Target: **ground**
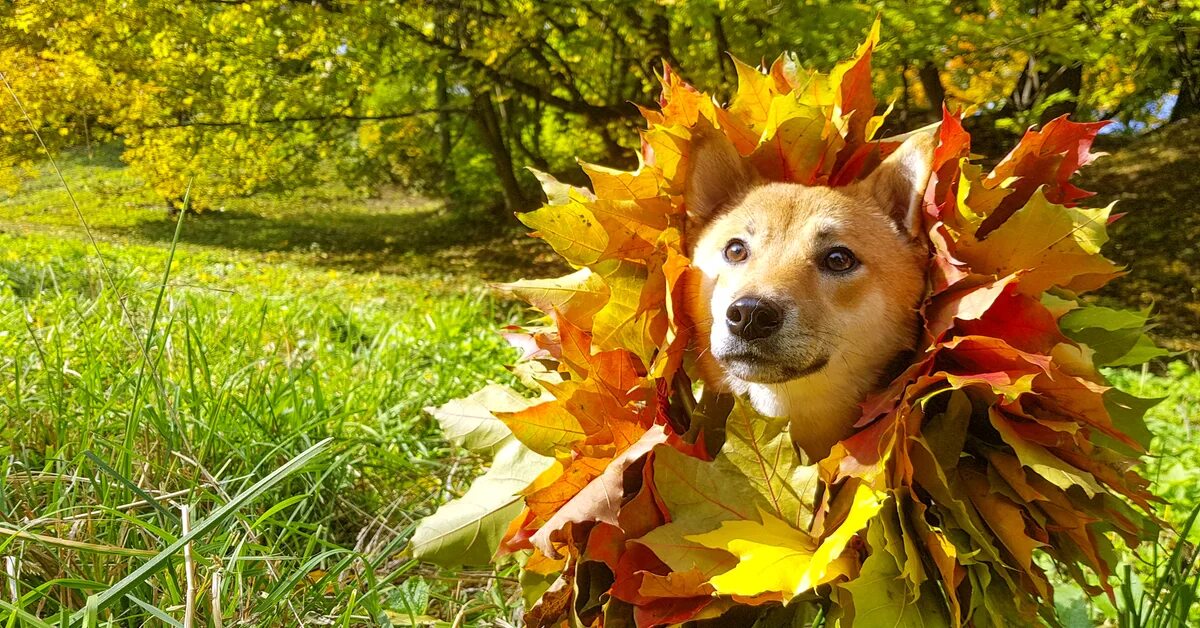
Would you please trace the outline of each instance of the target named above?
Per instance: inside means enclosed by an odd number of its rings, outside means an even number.
[[[1100,293],[1101,297],[1131,308],[1153,308],[1159,326],[1155,334],[1160,343],[1175,350],[1200,351],[1200,169],[1200,122],[1183,122],[1159,129],[1131,142],[1103,142],[1099,148],[1111,150],[1113,154],[1101,158],[1082,172],[1082,187],[1098,193],[1093,203],[1117,202],[1116,211],[1127,215],[1110,226],[1111,243],[1106,249],[1107,255],[1129,267],[1128,276],[1111,284]]]
[[[494,330],[523,318],[522,309],[487,290],[487,283],[561,271],[551,254],[517,226],[495,227],[471,211],[396,194],[366,201],[335,189],[231,201],[199,216],[185,215],[176,245],[176,223],[109,149],[66,156],[63,173],[90,228],[85,230],[63,185],[48,167],[13,196],[0,196],[0,374],[0,553],[18,576],[18,607],[40,617],[82,607],[87,597],[113,584],[181,534],[181,505],[197,522],[323,437],[334,439],[328,451],[239,512],[236,521],[203,535],[193,548],[204,600],[200,623],[213,612],[254,625],[423,623],[423,615],[472,623],[518,620],[511,571],[444,574],[409,560],[403,550],[416,520],[465,487],[480,462],[448,447],[421,409],[510,376],[503,366],[514,357]],[[1186,167],[1197,162],[1197,129],[1182,128],[1131,143],[1087,171],[1088,184],[1131,215],[1113,226],[1112,255],[1133,267],[1129,277],[1098,297],[1137,307],[1153,304],[1162,316],[1157,338],[1176,349],[1197,349],[1198,213],[1190,204],[1200,185]],[[1164,511],[1175,522],[1200,498],[1190,471],[1200,464],[1200,447],[1192,445],[1191,422],[1200,407],[1200,376],[1187,363],[1193,352],[1142,371],[1115,371],[1114,381],[1135,393],[1167,397],[1150,416],[1159,435],[1150,473],[1173,504]],[[129,625],[182,616],[184,558],[175,554],[162,573],[141,578],[112,616]],[[0,621],[12,601],[0,600]]]

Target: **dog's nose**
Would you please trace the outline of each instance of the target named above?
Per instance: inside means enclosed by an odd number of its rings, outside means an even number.
[[[782,322],[783,312],[777,305],[766,299],[755,297],[742,297],[733,302],[726,311],[727,325],[732,334],[745,340],[750,341],[768,337],[777,331]]]

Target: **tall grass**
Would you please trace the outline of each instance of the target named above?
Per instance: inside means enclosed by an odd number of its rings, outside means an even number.
[[[1195,545],[1188,541],[1194,528],[1200,508],[1197,504],[1179,530],[1173,546],[1166,553],[1156,544],[1148,551],[1150,558],[1146,566],[1151,574],[1144,583],[1135,576],[1133,565],[1127,564],[1122,568],[1119,594],[1121,603],[1117,616],[1118,625],[1124,628],[1180,628],[1192,625],[1193,607],[1200,589],[1200,574]]]
[[[511,606],[504,583],[486,574],[468,574],[452,587],[404,557],[402,551],[414,521],[465,482],[472,467],[446,448],[421,408],[467,392],[483,380],[508,376],[500,367],[510,355],[492,330],[514,313],[480,292],[455,290],[423,280],[350,274],[203,250],[180,251],[164,281],[168,251],[158,247],[97,245],[110,266],[105,273],[83,241],[38,234],[0,235],[0,483],[0,565],[5,571],[0,619],[24,623],[86,617],[89,597],[106,590],[181,538],[183,506],[200,522],[243,494],[251,485],[323,439],[333,439],[327,454],[267,490],[216,530],[202,530],[192,541],[196,625],[386,624],[393,618],[464,612],[464,618],[505,614]],[[144,575],[97,613],[97,620],[132,626],[183,622],[188,581],[183,553],[171,552],[159,573]],[[160,293],[162,298],[153,336],[147,334]],[[131,416],[138,416],[137,430],[126,430]]]

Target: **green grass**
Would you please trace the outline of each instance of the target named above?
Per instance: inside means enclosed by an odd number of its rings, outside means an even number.
[[[1200,565],[1196,549],[1197,531],[1194,525],[1200,502],[1200,486],[1196,481],[1196,470],[1200,464],[1200,445],[1194,435],[1200,416],[1200,371],[1186,359],[1165,363],[1156,375],[1148,368],[1140,370],[1116,369],[1106,372],[1112,383],[1122,389],[1143,397],[1163,399],[1147,413],[1147,424],[1155,436],[1142,471],[1152,482],[1154,492],[1166,500],[1157,513],[1169,524],[1162,530],[1156,543],[1148,544],[1135,553],[1127,552],[1115,571],[1118,602],[1115,607],[1102,597],[1085,602],[1076,591],[1067,591],[1060,598],[1060,606],[1075,604],[1065,616],[1084,619],[1078,623],[1066,621],[1068,627],[1098,625],[1101,620],[1125,628],[1178,628],[1200,624],[1200,608],[1192,604],[1200,594]],[[1196,355],[1191,353],[1189,360],[1194,362]]]
[[[181,235],[181,245],[226,256],[246,254],[259,263],[294,262],[314,267],[409,276],[442,283],[467,277],[477,280],[508,280],[520,275],[542,276],[565,269],[549,249],[526,235],[514,218],[500,229],[477,208],[448,209],[440,203],[391,191],[366,200],[350,191],[332,186],[318,189],[299,189],[288,194],[229,199],[203,212],[203,219],[191,221]],[[104,241],[167,246],[173,238],[175,222],[167,217],[167,204],[121,164],[118,146],[103,146],[90,157],[81,150],[67,154],[59,164],[96,238]],[[67,191],[48,168],[13,195],[0,191],[0,231],[84,237]]]
[[[175,223],[158,209],[132,209],[108,197],[126,198],[124,171],[76,159],[65,172],[100,240],[103,269],[60,192],[39,178],[27,196],[5,200],[0,238],[0,550],[0,569],[12,570],[0,599],[44,620],[84,608],[87,598],[121,579],[182,534],[181,507],[197,522],[316,442],[331,437],[328,450],[191,546],[199,597],[195,625],[214,625],[213,585],[225,625],[296,625],[330,621],[337,625],[373,625],[431,613],[472,623],[512,614],[511,587],[502,574],[466,573],[451,579],[409,561],[402,552],[415,521],[468,483],[476,462],[448,449],[422,408],[469,392],[489,380],[508,381],[503,365],[513,356],[494,329],[519,317],[517,306],[495,300],[482,286],[500,268],[479,264],[438,268],[456,245],[468,261],[491,240],[517,237],[510,232],[480,236],[453,230],[456,217],[428,204],[388,210],[406,238],[437,226],[451,242],[401,275],[373,270],[386,267],[394,253],[376,249],[321,249],[307,245],[268,246],[269,238],[244,223],[286,222],[282,210],[296,199],[275,199],[252,217],[234,221],[220,215],[186,216],[158,318],[153,319]],[[143,580],[98,619],[119,625],[168,624],[184,615],[185,560],[177,553],[164,571]],[[299,216],[326,215],[324,230],[313,219],[290,232],[328,243],[353,242],[369,206],[336,223],[337,204],[352,201],[333,196],[327,204],[311,200]],[[352,270],[355,254],[376,260],[361,271]],[[394,256],[422,256],[420,248]],[[223,231],[233,244],[218,246]]]
[[[447,446],[421,409],[510,377],[503,365],[514,357],[494,330],[523,316],[517,305],[497,300],[484,287],[487,281],[551,274],[561,268],[517,229],[488,227],[471,212],[399,196],[362,200],[336,188],[235,200],[198,216],[186,215],[170,272],[162,282],[176,224],[160,203],[103,148],[93,159],[74,153],[64,160],[64,172],[99,243],[102,267],[58,179],[45,172],[15,195],[0,198],[0,573],[0,614],[0,625],[29,625],[87,611],[87,600],[131,574],[139,575],[127,593],[96,614],[99,624],[175,626],[185,615],[187,563],[183,553],[159,554],[183,536],[182,507],[196,526],[228,504],[239,506],[230,520],[198,533],[190,548],[196,587],[195,625],[260,626],[420,624],[430,617],[463,625],[520,623],[512,571],[444,573],[411,561],[403,551],[416,520],[466,487],[479,462]],[[1183,359],[1143,371],[1113,371],[1114,383],[1138,395],[1167,397],[1149,416],[1158,437],[1146,470],[1170,502],[1162,514],[1178,525],[1200,497],[1194,470],[1200,467],[1200,373]],[[1170,575],[1177,566],[1150,563],[1152,551],[1128,557],[1130,595],[1146,597],[1157,572]],[[249,487],[328,437],[329,447],[244,505]],[[1062,607],[1088,621],[1120,618],[1105,602],[1081,600]],[[143,577],[135,572],[158,554],[165,569]],[[1178,535],[1165,533],[1160,556],[1180,547]]]

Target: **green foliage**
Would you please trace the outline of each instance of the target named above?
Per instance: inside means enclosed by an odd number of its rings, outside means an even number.
[[[1200,373],[1184,360],[1169,362],[1162,374],[1116,369],[1106,371],[1108,378],[1120,389],[1141,397],[1163,399],[1146,413],[1147,425],[1156,436],[1151,448],[1153,457],[1149,462],[1148,477],[1155,482],[1155,493],[1167,500],[1166,519],[1175,526],[1183,524],[1193,504],[1200,503],[1200,485],[1195,482],[1195,470],[1200,467],[1200,447],[1194,433],[1200,427]]]

